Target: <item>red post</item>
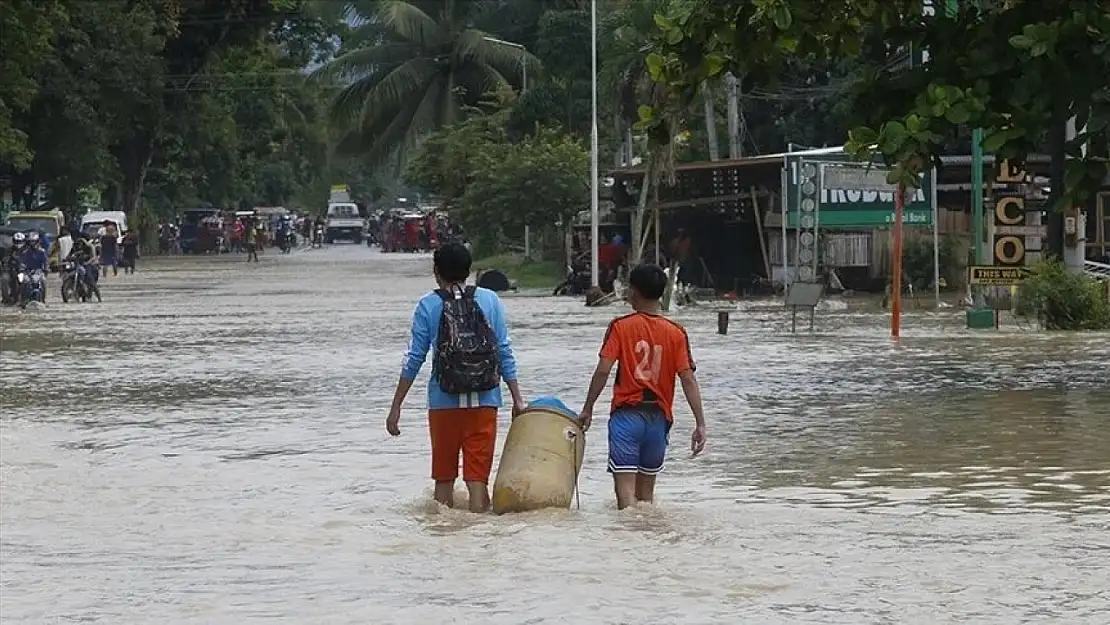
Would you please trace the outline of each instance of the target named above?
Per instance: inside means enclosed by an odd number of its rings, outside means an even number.
[[[894,199],[895,205],[892,244],[892,300],[891,335],[896,341],[900,336],[901,298],[903,254],[903,218],[905,194],[905,187],[903,183],[899,183],[896,190]]]

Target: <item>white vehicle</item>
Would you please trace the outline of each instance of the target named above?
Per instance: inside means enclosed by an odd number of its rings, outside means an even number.
[[[94,238],[99,235],[105,221],[110,221],[115,223],[121,239],[128,230],[126,213],[122,211],[90,211],[81,217],[81,231],[88,236]]]
[[[349,240],[359,245],[362,241],[365,231],[365,221],[360,217],[357,205],[350,202],[334,202],[329,203],[326,216],[326,224],[324,236],[326,242],[330,244],[339,239]]]

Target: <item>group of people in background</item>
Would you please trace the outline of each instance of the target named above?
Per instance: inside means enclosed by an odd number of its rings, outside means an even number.
[[[119,224],[110,220],[106,220],[97,225],[86,224],[82,229],[79,220],[73,220],[68,227],[62,227],[58,236],[52,242],[47,252],[49,258],[63,261],[69,259],[74,250],[87,248],[92,250],[92,259],[98,267],[102,276],[107,276],[110,269],[113,275],[118,275],[120,268],[126,273],[135,273],[140,256],[140,235],[134,230],[121,231]]]
[[[384,211],[371,224],[374,238],[379,244],[383,252],[422,252],[431,251],[446,243],[462,243],[466,240],[465,232],[460,224],[450,218],[445,214],[434,211],[423,214],[411,213],[400,211]]]
[[[91,227],[61,227],[57,235],[50,240],[49,245],[44,244],[47,238],[41,231],[16,232],[12,237],[11,246],[0,259],[0,264],[3,268],[1,279],[6,281],[4,304],[14,303],[18,298],[17,275],[21,272],[40,272],[45,276],[52,272],[61,271],[64,264],[71,263],[89,269],[88,273],[94,281],[100,277],[106,277],[110,269],[114,277],[121,268],[127,273],[134,273],[138,263],[140,246],[139,237],[134,231],[122,232],[115,222],[105,221],[90,233]]]

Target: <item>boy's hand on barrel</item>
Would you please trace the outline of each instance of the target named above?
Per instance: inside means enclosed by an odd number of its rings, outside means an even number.
[[[512,380],[507,382],[507,385],[510,391],[512,399],[511,417],[514,421],[524,409],[526,405],[525,403],[517,380]]]
[[[391,408],[386,420],[386,431],[392,436],[399,436],[401,432],[400,431],[399,424],[401,415],[400,413],[400,409],[396,408]]]
[[[583,407],[582,411],[579,414],[579,422],[583,431],[584,432],[588,431],[592,422],[592,407]]]

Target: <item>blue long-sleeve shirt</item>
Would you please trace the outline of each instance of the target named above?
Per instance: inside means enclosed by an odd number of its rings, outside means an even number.
[[[437,293],[431,292],[422,297],[414,310],[410,342],[402,363],[401,378],[414,381],[426,359],[428,352],[436,343],[443,307],[443,300]],[[517,380],[517,367],[508,330],[505,309],[500,299],[493,291],[479,287],[475,292],[475,299],[494,333],[497,343],[502,379],[508,382]],[[500,386],[484,392],[459,395],[451,395],[443,391],[434,373],[428,385],[428,408],[433,409],[480,407],[500,407],[502,403]]]
[[[48,271],[49,265],[49,259],[45,250],[30,247],[26,247],[20,255],[20,262],[28,270],[40,269],[44,272]]]

